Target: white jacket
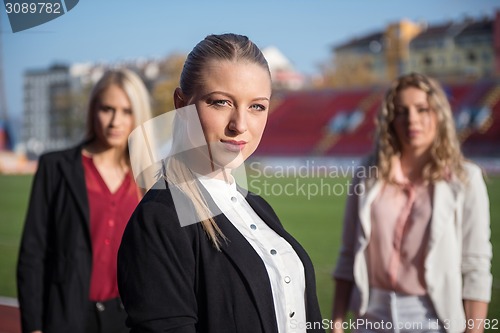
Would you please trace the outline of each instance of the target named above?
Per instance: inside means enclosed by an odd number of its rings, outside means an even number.
[[[464,332],[465,317],[462,299],[489,302],[491,297],[492,276],[490,271],[492,254],[490,239],[490,220],[488,195],[480,168],[471,163],[466,163],[465,168],[469,179],[465,185],[458,180],[446,181],[438,181],[434,186],[430,232],[427,255],[425,261],[425,280],[429,297],[432,301],[437,314],[448,332]],[[334,273],[335,278],[354,281],[354,286],[349,307],[357,314],[364,314],[367,308],[369,295],[369,279],[365,251],[371,234],[370,212],[372,203],[381,189],[382,182],[364,179],[355,179],[351,193],[358,193],[348,198],[344,220],[344,226],[341,250]]]

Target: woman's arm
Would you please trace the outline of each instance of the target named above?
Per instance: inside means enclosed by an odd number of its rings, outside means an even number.
[[[355,193],[354,189],[359,183],[359,179],[355,178],[352,181],[346,203],[343,222],[342,242],[339,256],[337,260],[336,268],[334,272],[335,282],[335,290],[333,298],[333,314],[332,318],[333,322],[338,323],[331,332],[343,332],[341,325],[345,318],[348,311],[348,306],[353,286],[354,275],[353,274],[355,240],[358,217],[358,197]],[[340,329],[335,329],[336,326]]]
[[[130,333],[139,332],[158,332],[195,333],[195,325],[198,321],[195,288],[196,261],[193,242],[188,234],[187,229],[196,226],[181,227],[177,218],[173,204],[169,205],[153,201],[148,201],[154,194],[150,191],[139,205],[129,221],[123,236],[118,256],[118,281],[120,294],[126,310],[129,316],[127,323],[132,329]],[[169,192],[164,190],[155,192]],[[163,198],[161,194],[159,201]]]
[[[483,320],[486,318],[488,310],[488,303],[480,301],[464,300],[464,307],[466,319],[466,333],[482,333],[484,330],[484,325]]]
[[[348,306],[353,286],[353,282],[348,280],[336,279],[335,282],[335,286],[333,308],[332,320],[334,324],[332,331],[334,333],[343,333],[344,331],[342,327],[342,324],[346,317],[348,310]]]
[[[491,294],[492,278],[490,270],[491,266],[492,250],[490,240],[490,227],[489,202],[487,190],[480,169],[475,166],[469,168],[469,177],[465,194],[464,202],[462,230],[463,234],[462,241],[462,266],[464,307],[467,323],[476,323],[473,325],[467,325],[474,329],[466,332],[483,332],[483,327],[479,324],[486,318]]]
[[[43,314],[45,263],[49,214],[49,208],[51,193],[49,187],[53,185],[55,180],[50,178],[50,166],[48,165],[44,156],[42,156],[39,161],[38,169],[34,177],[24,228],[21,240],[19,256],[17,266],[17,282],[18,294],[23,332],[29,332],[43,329]]]

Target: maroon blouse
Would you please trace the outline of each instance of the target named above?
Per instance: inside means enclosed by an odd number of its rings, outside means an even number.
[[[125,227],[139,200],[138,190],[130,172],[127,173],[121,185],[115,192],[111,193],[96,167],[91,157],[82,155],[89,204],[90,220],[90,229],[93,257],[89,299],[93,301],[105,301],[119,296],[117,281],[117,254]]]

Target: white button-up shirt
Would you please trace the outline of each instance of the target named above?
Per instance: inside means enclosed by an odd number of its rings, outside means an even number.
[[[271,285],[279,333],[306,333],[305,293],[305,281],[304,268],[302,263],[290,244],[267,225],[250,206],[243,195],[237,189],[234,179],[229,184],[222,180],[201,176],[197,176],[201,183],[209,193],[219,209],[246,239],[261,258],[265,265]]]

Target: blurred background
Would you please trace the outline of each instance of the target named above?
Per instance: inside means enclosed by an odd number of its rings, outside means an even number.
[[[488,177],[487,183],[491,204],[492,239],[495,259],[500,255],[500,209],[494,205],[500,201],[500,4],[497,0],[422,0],[417,2],[356,0],[352,1],[255,1],[251,3],[195,0],[182,2],[115,0],[105,1],[85,0],[59,18],[29,30],[13,33],[4,6],[0,7],[0,297],[0,332],[16,332],[18,326],[16,316],[15,264],[31,182],[38,158],[42,153],[75,145],[83,138],[87,97],[92,86],[107,68],[128,67],[142,76],[151,94],[154,111],[157,115],[173,109],[172,97],[186,55],[196,43],[211,33],[233,32],[249,36],[263,51],[269,63],[274,86],[271,110],[266,131],[255,158],[259,165],[277,170],[282,166],[307,167],[351,167],[373,148],[374,118],[389,82],[404,73],[415,71],[433,76],[443,84],[450,100],[465,155],[483,167]],[[307,249],[316,267],[318,290],[323,316],[330,318],[332,288],[331,271],[335,264],[339,243],[345,193],[287,194],[277,191],[262,191],[262,184],[284,185],[298,175],[259,173],[251,188],[269,200],[286,226]],[[494,261],[492,270],[494,277],[493,296],[489,317],[500,319],[500,270]],[[327,181],[331,186],[343,183],[347,174],[328,175],[309,172],[304,182],[320,185]],[[9,313],[8,319],[3,320],[2,311]]]

